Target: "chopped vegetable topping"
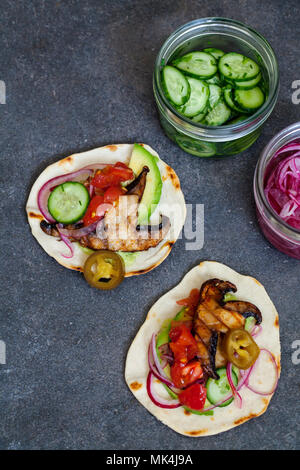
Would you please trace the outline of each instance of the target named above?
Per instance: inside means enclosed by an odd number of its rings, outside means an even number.
[[[244,386],[258,394],[265,395],[273,394],[277,386],[279,374],[275,358],[269,350],[258,347],[253,338],[260,334],[262,330],[261,324],[262,319],[261,314],[257,307],[249,302],[232,299],[228,300],[228,292],[236,292],[236,286],[228,281],[224,281],[217,279],[210,279],[203,283],[200,290],[196,289],[191,290],[189,297],[176,301],[183,307],[173,319],[166,320],[157,334],[153,334],[148,351],[148,359],[149,371],[147,382],[147,388],[148,396],[155,405],[164,408],[176,408],[180,406],[193,413],[200,414],[210,414],[214,408],[229,406],[233,401],[240,409],[243,405],[243,401],[239,392]],[[230,316],[235,320],[240,317],[246,329],[224,326],[226,335],[224,341],[220,341],[222,350],[226,356],[225,365],[216,369],[214,374],[210,374],[211,370],[203,360],[204,348],[208,346],[207,352],[208,356],[216,354],[216,347],[210,348],[218,333],[210,337],[209,328],[204,322],[208,321],[211,328],[213,318],[221,324],[222,322],[214,315],[223,313],[227,315],[221,319],[231,324]],[[254,370],[260,351],[264,351],[270,356],[275,372],[275,379],[271,390],[261,392],[248,383]],[[159,396],[153,385],[153,377],[157,378],[172,399],[167,400]],[[199,308],[208,301],[207,306],[211,307],[211,301],[215,302],[214,308],[207,310],[207,316],[199,318]],[[218,349],[217,356],[222,352]]]

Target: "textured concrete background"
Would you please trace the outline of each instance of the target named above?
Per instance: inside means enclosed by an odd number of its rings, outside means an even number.
[[[0,365],[0,447],[6,449],[94,448],[107,449],[294,449],[299,447],[299,366],[293,365],[291,359],[293,340],[300,339],[299,320],[300,296],[299,284],[300,262],[277,251],[263,238],[256,221],[252,189],[254,168],[261,149],[280,129],[298,120],[300,107],[291,103],[292,81],[299,79],[299,1],[210,0],[58,1],[32,0],[28,2],[1,0],[0,79],[6,82],[8,104],[0,106],[1,186],[1,304],[0,337],[7,345],[7,365]],[[139,404],[127,388],[123,378],[126,353],[150,306],[163,294],[178,283],[195,264],[207,258],[220,261],[243,273],[255,276],[264,284],[280,313],[283,369],[278,389],[267,412],[261,417],[221,435],[195,440],[178,435],[160,423]],[[31,236],[24,209],[31,185],[42,170],[49,164],[71,153],[111,143],[143,141],[154,147],[179,175],[187,203],[203,203],[205,207],[205,244],[200,252],[184,251],[185,240],[178,241],[168,259],[154,271],[138,278],[127,279],[116,291],[105,293],[89,288],[80,274],[66,270],[49,257]],[[165,137],[159,125],[152,93],[152,74],[155,57],[164,40],[175,28],[196,17],[227,16],[247,23],[264,35],[271,43],[278,57],[281,75],[281,87],[278,103],[256,144],[242,155],[221,159],[199,159],[184,153]]]

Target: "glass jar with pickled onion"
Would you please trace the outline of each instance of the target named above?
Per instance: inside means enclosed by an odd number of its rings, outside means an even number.
[[[279,250],[292,257],[300,259],[300,121],[284,129],[275,136],[264,149],[258,161],[255,172],[254,179],[254,193],[257,211],[258,221],[262,231],[267,239]]]

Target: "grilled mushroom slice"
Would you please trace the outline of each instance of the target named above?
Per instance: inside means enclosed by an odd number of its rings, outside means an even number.
[[[58,237],[60,236],[56,226],[56,223],[49,223],[45,220],[43,220],[40,222],[40,226],[44,233],[51,236]]]
[[[255,318],[257,324],[260,324],[262,320],[262,315],[259,309],[253,304],[249,302],[237,300],[233,300],[233,301],[226,302],[223,306],[223,308],[231,312],[231,313],[236,312],[244,317],[244,318],[253,317]]]
[[[146,184],[147,173],[150,171],[148,167],[144,166],[142,170],[138,176],[131,183],[126,186],[127,193],[125,194],[132,195],[137,195],[140,201],[143,195]]]
[[[223,281],[215,278],[207,281],[203,283],[200,292],[200,301],[205,300],[207,296],[213,297],[217,302],[221,302],[225,294],[229,292],[236,292],[237,290],[236,286],[228,281]]]
[[[213,378],[218,378],[216,368],[220,367],[226,364],[226,360],[222,353],[220,345],[222,337],[231,329],[243,328],[245,321],[245,317],[240,310],[243,310],[245,306],[239,305],[234,302],[228,302],[223,306],[224,294],[228,292],[236,292],[237,289],[235,285],[229,282],[218,279],[210,279],[201,285],[200,294],[200,301],[194,319],[193,327],[198,347],[198,356],[207,374]]]

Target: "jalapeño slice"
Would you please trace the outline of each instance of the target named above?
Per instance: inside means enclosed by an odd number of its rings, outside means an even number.
[[[121,256],[114,252],[107,250],[99,250],[89,256],[86,261],[84,267],[84,276],[87,282],[93,287],[104,290],[108,290],[113,289],[119,285],[123,281],[125,274],[125,269],[124,262]]]
[[[234,365],[240,369],[245,370],[252,366],[258,357],[260,350],[258,346],[251,336],[246,330],[242,329],[232,329],[234,330],[229,330],[224,339],[223,345],[223,349],[226,356],[229,361]]]

